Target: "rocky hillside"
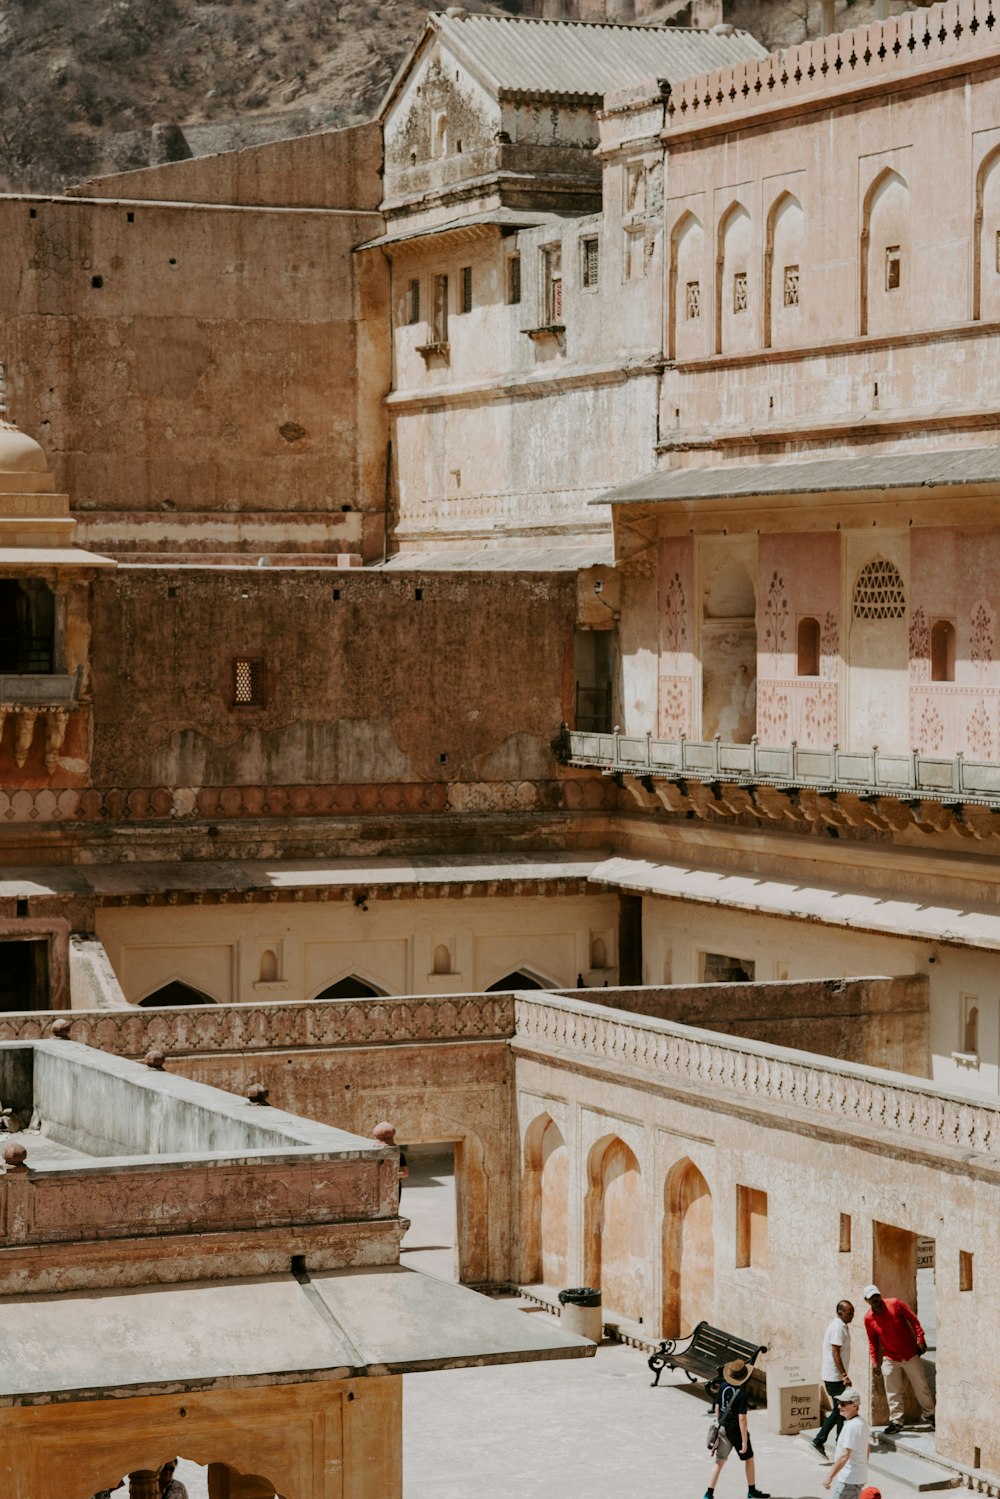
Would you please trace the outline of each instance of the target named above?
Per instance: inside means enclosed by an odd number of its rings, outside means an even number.
[[[180,124],[195,154],[369,119],[390,79],[418,34],[428,8],[417,0],[0,0],[0,189],[46,192],[95,174],[148,164],[151,131],[156,124]],[[768,47],[783,46],[818,32],[820,0],[726,0],[726,19],[753,30]],[[837,0],[840,25],[858,24],[873,15],[873,0]],[[471,10],[540,10],[531,0],[504,0],[504,5],[465,0]],[[578,14],[584,0],[564,0],[567,14]],[[585,15],[594,15],[593,0],[586,0]]]

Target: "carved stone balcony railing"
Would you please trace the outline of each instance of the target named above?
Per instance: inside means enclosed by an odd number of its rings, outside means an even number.
[[[983,1101],[977,1094],[943,1091],[931,1081],[672,1023],[609,1010],[592,1004],[551,995],[515,996],[516,1050],[558,1057],[560,1065],[600,1066],[605,1076],[618,1070],[649,1088],[680,1086],[699,1097],[723,1095],[728,1104],[765,1105],[791,1121],[797,1111],[809,1126],[890,1132],[895,1148],[932,1149],[959,1155],[968,1165],[970,1155],[995,1156],[1000,1148],[1000,1102]]]
[[[811,1128],[846,1131],[871,1130],[892,1133],[895,1148],[946,1150],[963,1158],[1000,1153],[1000,1102],[970,1091],[943,1090],[931,1080],[662,1019],[556,993],[497,993],[187,1007],[175,1009],[28,1012],[0,1015],[0,1040],[28,1040],[62,1035],[112,1054],[136,1058],[155,1048],[172,1057],[322,1050],[346,1047],[482,1042],[513,1046],[520,1055],[557,1058],[561,1066],[591,1068],[638,1082],[643,1089],[678,1089],[702,1098],[713,1095],[726,1106],[762,1107]]]
[[[795,743],[782,747],[762,746],[755,737],[747,744],[728,744],[717,737],[710,741],[652,739],[652,735],[601,734],[575,731],[567,733],[566,756],[576,766],[601,767],[612,773],[711,782],[850,792],[865,795],[979,803],[1000,808],[1000,762],[969,761],[961,753],[952,758],[918,754],[885,754],[874,747],[869,751],[845,750],[836,745],[826,749],[803,749]]]
[[[75,705],[77,680],[75,675],[42,673],[32,674],[0,674],[0,703],[12,707],[22,708],[71,707]]]

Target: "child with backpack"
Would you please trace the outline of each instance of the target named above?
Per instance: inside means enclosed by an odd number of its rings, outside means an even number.
[[[720,1387],[713,1406],[716,1428],[714,1439],[710,1443],[714,1463],[704,1499],[714,1499],[715,1488],[729,1454],[734,1450],[745,1467],[748,1486],[748,1499],[771,1499],[768,1495],[756,1487],[754,1455],[748,1431],[747,1416],[749,1405],[747,1386],[754,1369],[743,1360],[735,1360],[723,1366]]]

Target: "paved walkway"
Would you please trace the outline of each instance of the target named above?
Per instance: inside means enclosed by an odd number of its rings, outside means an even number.
[[[593,1359],[505,1365],[407,1376],[404,1380],[404,1499],[689,1499],[701,1499],[710,1465],[705,1445],[707,1406],[702,1393],[679,1375],[663,1374],[659,1389],[652,1388],[644,1354],[620,1345],[604,1345]],[[403,1263],[444,1279],[454,1277],[455,1197],[451,1161],[423,1149],[411,1154],[411,1176],[404,1186],[401,1211],[413,1221],[403,1245]],[[800,1439],[777,1436],[767,1430],[765,1411],[750,1415],[759,1486],[777,1499],[828,1499],[821,1482],[828,1470]],[[736,1458],[730,1457],[718,1486],[716,1499],[742,1499],[747,1490]],[[182,1462],[178,1470],[192,1499],[207,1499],[204,1470]],[[914,1499],[913,1489],[873,1477],[885,1499]]]
[[[708,1408],[702,1395],[680,1375],[663,1375],[660,1388],[652,1389],[644,1355],[622,1345],[604,1345],[592,1360],[497,1366],[404,1377],[404,1499],[685,1499],[703,1496],[710,1465],[705,1447]],[[801,1440],[769,1433],[765,1411],[751,1413],[751,1433],[757,1457],[757,1484],[776,1499],[828,1499],[821,1482],[829,1469]],[[735,1457],[730,1457],[716,1491],[718,1499],[742,1499],[747,1489]],[[915,1499],[913,1489],[873,1478],[885,1499]]]

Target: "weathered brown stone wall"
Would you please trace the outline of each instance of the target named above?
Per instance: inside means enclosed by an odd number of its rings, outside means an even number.
[[[368,1137],[379,1119],[394,1122],[399,1143],[453,1143],[458,1181],[458,1238],[460,1278],[473,1283],[509,1282],[514,1275],[513,1064],[508,1042],[514,1026],[511,996],[490,995],[330,1002],[308,1005],[91,1012],[72,1017],[69,1038],[115,1054],[141,1056],[152,1046],[166,1053],[166,1069],[242,1096],[253,1081],[267,1085],[270,1105]],[[280,1247],[278,1252],[335,1255],[351,1242],[349,1233],[316,1232],[305,1222],[295,1225],[300,1248]],[[54,1015],[0,1016],[0,1034],[5,1040],[50,1036]],[[153,1254],[164,1280],[183,1273],[183,1260],[166,1246]],[[45,1248],[38,1272],[55,1285],[62,1268],[57,1246]],[[272,1271],[274,1247],[263,1233],[259,1248],[261,1270]],[[17,1254],[8,1273],[15,1276],[21,1268]]]
[[[323,783],[497,781],[530,782],[556,775],[551,743],[568,711],[567,661],[571,662],[576,580],[570,575],[433,576],[285,570],[119,570],[113,580],[96,582],[92,656],[95,731],[93,783],[126,787]],[[238,654],[264,661],[266,706],[259,709],[232,708],[232,659]]]
[[[587,989],[573,992],[572,997],[658,1019],[744,1037],[843,1060],[924,1076],[930,1074],[929,983],[925,974],[898,977],[717,984],[622,989]]]
[[[70,196],[301,208],[377,209],[382,195],[382,145],[380,125],[369,123],[342,130],[330,131],[94,179],[70,190]]]
[[[154,556],[173,553],[355,553],[381,557],[387,436],[380,404],[388,384],[387,278],[384,262],[372,256],[357,280],[352,246],[379,232],[381,217],[370,211],[278,211],[179,204],[0,198],[0,233],[6,249],[0,269],[0,336],[7,373],[9,406],[22,428],[42,442],[60,488],[70,492],[84,543],[106,552]]]

